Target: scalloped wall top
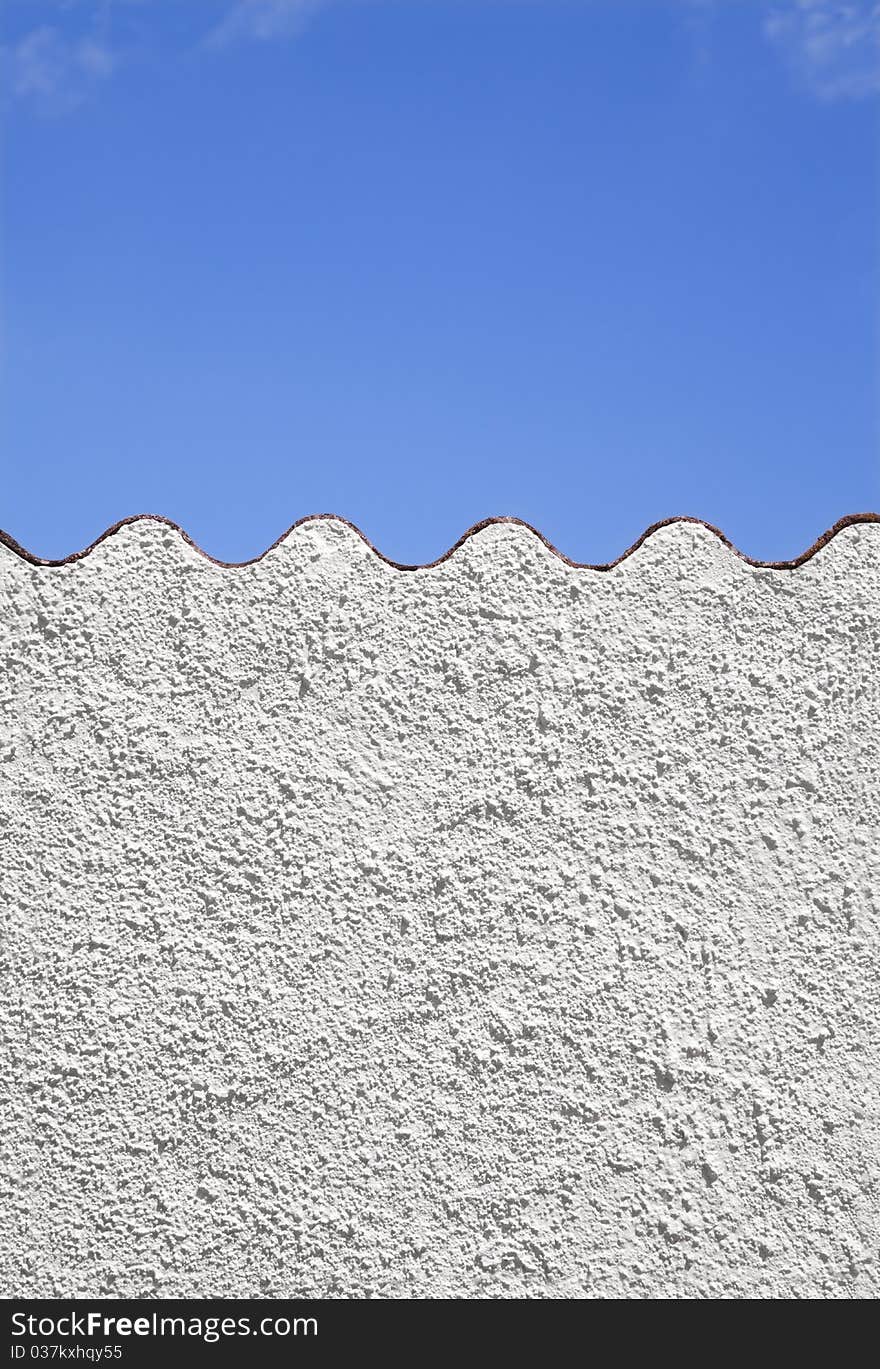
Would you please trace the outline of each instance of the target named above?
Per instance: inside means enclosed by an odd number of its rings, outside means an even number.
[[[658,530],[676,524],[696,524],[710,532],[737,557],[753,567],[784,570],[793,570],[807,562],[844,530],[858,524],[880,524],[880,512],[862,512],[848,515],[838,520],[798,557],[790,560],[768,561],[752,558],[743,552],[717,527],[699,518],[685,515],[663,519],[649,526],[634,543],[613,561],[602,563],[579,562],[567,556],[534,526],[517,517],[501,516],[485,519],[473,525],[444,553],[433,561],[422,563],[402,563],[385,556],[370,540],[357,525],[342,516],[330,513],[308,515],[296,521],[260,555],[241,562],[226,562],[209,554],[175,521],[161,515],[149,514],[132,515],[116,522],[85,548],[60,559],[42,558],[30,552],[8,533],[0,528],[0,543],[22,559],[36,566],[52,567],[63,566],[87,557],[96,547],[128,525],[145,521],[159,523],[174,529],[195,551],[216,565],[229,569],[256,564],[279,546],[298,528],[309,523],[325,520],[338,522],[356,533],[383,563],[402,571],[428,569],[449,560],[466,542],[489,527],[506,524],[521,527],[536,537],[552,553],[566,564],[579,569],[608,571],[619,565],[635,552]]]

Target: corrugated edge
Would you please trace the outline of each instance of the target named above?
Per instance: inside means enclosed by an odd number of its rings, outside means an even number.
[[[340,523],[355,533],[382,562],[400,571],[425,570],[439,565],[448,560],[470,539],[490,527],[504,525],[520,527],[532,534],[554,555],[573,568],[600,571],[610,571],[636,552],[657,530],[680,523],[698,525],[712,534],[738,558],[753,567],[780,570],[794,570],[809,560],[843,530],[856,525],[880,523],[880,513],[864,512],[843,516],[796,559],[781,561],[762,561],[750,557],[738,549],[719,528],[699,518],[685,515],[663,519],[649,526],[634,543],[615,560],[605,563],[578,562],[570,558],[553,545],[538,529],[521,519],[511,516],[490,517],[474,524],[444,553],[434,561],[417,564],[397,562],[386,556],[369,540],[359,527],[346,518],[331,513],[308,515],[296,521],[260,555],[242,562],[229,562],[213,557],[195,542],[180,525],[162,515],[140,514],[127,517],[109,527],[86,548],[59,559],[41,558],[28,551],[9,534],[0,529],[0,542],[20,558],[35,566],[56,567],[67,565],[85,558],[103,542],[128,525],[143,521],[155,522],[171,528],[199,554],[215,565],[231,569],[256,564],[284,542],[296,529],[308,523],[329,520]]]

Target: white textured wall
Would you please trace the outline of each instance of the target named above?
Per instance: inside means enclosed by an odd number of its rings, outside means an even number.
[[[125,525],[80,562],[35,567],[0,545],[0,829],[3,906],[0,1150],[0,1293],[56,1295],[863,1296],[878,1292],[878,984],[880,689],[880,525],[849,526],[796,571],[750,567],[699,524],[664,526],[611,572],[569,567],[523,527],[496,524],[474,535],[444,564],[410,573],[390,568],[340,521],[306,522],[256,565],[226,570],[209,562],[169,527],[147,521]]]

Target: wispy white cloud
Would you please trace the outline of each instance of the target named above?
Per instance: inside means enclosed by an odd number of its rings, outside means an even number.
[[[44,24],[32,29],[0,50],[6,88],[12,96],[34,102],[47,111],[60,112],[76,106],[87,96],[93,86],[112,75],[117,65],[117,57],[110,47],[93,35],[71,38],[56,26]]]
[[[764,20],[764,33],[794,67],[800,77],[815,94],[825,99],[862,98],[880,92],[880,4],[873,0],[788,0],[788,4],[775,4]]]
[[[205,41],[210,46],[220,47],[239,40],[265,41],[290,37],[300,30],[316,10],[324,6],[329,0],[236,0],[222,18],[208,33]]]

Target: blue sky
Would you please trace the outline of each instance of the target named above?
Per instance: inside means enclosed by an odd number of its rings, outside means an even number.
[[[37,554],[58,557],[81,547],[122,516],[151,511],[174,518],[218,558],[253,557],[299,516],[330,510],[355,521],[386,555],[409,562],[433,559],[479,518],[512,513],[532,522],[571,557],[601,562],[620,554],[651,521],[688,513],[718,524],[748,554],[773,559],[796,555],[842,514],[880,507],[877,214],[880,5],[864,0],[323,0],[7,0],[4,9],[3,384],[0,525]]]

